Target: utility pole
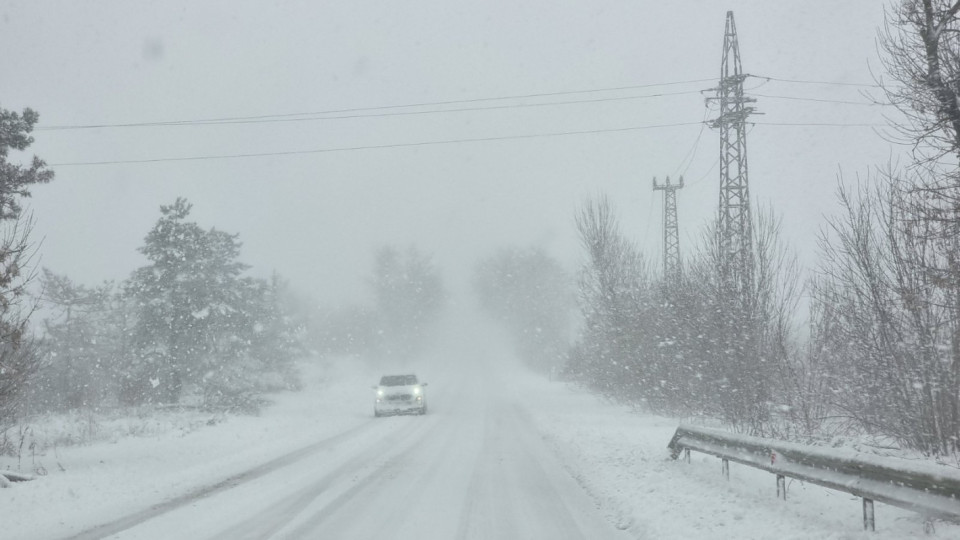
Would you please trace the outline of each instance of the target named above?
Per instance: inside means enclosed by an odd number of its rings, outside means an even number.
[[[750,104],[756,100],[743,95],[743,82],[747,76],[742,71],[738,41],[733,12],[727,11],[720,82],[716,89],[717,97],[712,99],[719,102],[719,115],[712,123],[712,127],[719,129],[721,138],[719,217],[717,230],[720,260],[720,271],[726,292],[741,297],[753,288],[753,244],[748,179],[746,135],[746,120],[756,110]]]
[[[666,176],[665,184],[658,184],[655,176],[653,180],[653,191],[664,191],[663,218],[663,250],[664,276],[665,282],[671,285],[676,285],[680,280],[682,269],[679,248],[679,239],[677,219],[676,191],[684,187],[683,177],[681,176],[678,184],[671,184],[670,177]]]

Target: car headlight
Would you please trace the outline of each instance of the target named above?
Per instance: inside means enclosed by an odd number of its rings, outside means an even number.
[[[422,391],[420,387],[415,387],[413,390],[414,395],[420,395]]]
[[[377,396],[379,397],[383,397],[384,393],[385,392],[381,389],[378,389],[377,392]]]

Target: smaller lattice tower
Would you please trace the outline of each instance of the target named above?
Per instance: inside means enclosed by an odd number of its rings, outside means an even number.
[[[658,184],[656,178],[653,179],[653,191],[664,191],[663,206],[663,248],[664,278],[667,283],[672,284],[679,282],[682,270],[681,265],[677,216],[676,191],[684,186],[682,175],[677,184],[672,184],[669,176],[667,176],[664,184]]]

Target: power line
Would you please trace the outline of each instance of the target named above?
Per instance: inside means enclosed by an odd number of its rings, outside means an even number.
[[[798,127],[869,127],[873,128],[882,127],[888,127],[888,124],[870,123],[835,123],[825,122],[821,123],[813,122],[799,122],[795,123],[789,122],[750,122],[751,124],[769,126]]]
[[[168,122],[103,125],[98,125],[66,127],[47,127],[46,130],[61,130],[107,128],[152,127],[171,127],[244,124],[278,123],[385,117],[464,112],[469,111],[480,111],[538,107],[618,101],[634,100],[690,94],[700,94],[699,90],[690,91],[674,92],[633,96],[624,96],[590,99],[524,104],[513,104],[482,107],[469,107],[420,111],[391,112],[368,114],[355,114],[335,116],[295,117],[280,117],[270,118],[227,120],[211,120],[185,121],[173,123]]]
[[[712,164],[705,173],[704,173],[694,181],[687,184],[689,186],[699,185],[703,181],[711,174],[716,169],[720,162],[720,156],[717,156],[714,160]],[[748,138],[753,132],[756,127],[755,123],[748,123],[747,132]]]
[[[690,149],[681,161],[674,173],[674,177],[678,176],[682,177],[687,171],[692,164],[698,150],[702,136],[705,130],[707,123],[707,116],[709,115],[710,109],[705,106],[704,114],[700,130],[699,131],[693,144]]]
[[[772,81],[789,83],[802,84],[830,85],[837,86],[865,87],[868,88],[881,88],[881,85],[875,84],[854,83],[833,81],[812,80],[790,79],[751,74],[747,74],[746,77],[750,77]]]
[[[51,167],[94,166],[128,164],[214,160],[297,155],[355,151],[397,148],[418,147],[424,146],[527,139],[635,131],[643,130],[698,125],[703,122],[684,122],[678,123],[589,130],[515,135],[477,138],[469,138],[374,145],[304,150],[195,156],[103,161],[54,163]]]
[[[700,93],[700,91],[667,92],[637,96],[621,96],[602,98],[526,104],[511,104],[486,107],[467,107],[422,111],[398,112],[384,112],[372,114],[356,114],[361,113],[409,108],[472,104],[497,101],[577,95],[604,92],[611,92],[711,82],[716,79],[706,78],[589,89],[520,94],[455,100],[445,100],[377,106],[334,109],[318,111],[238,116],[231,116],[148,122],[133,122],[37,126],[36,131],[57,131],[114,128],[158,127],[257,123],[268,122],[290,122],[326,120],[352,118],[396,116],[520,108],[644,99],[677,95]],[[766,82],[773,81],[792,83],[869,87],[879,87],[875,85],[826,81],[816,81],[780,78],[757,75],[747,75]],[[822,101],[815,98],[798,98],[783,96],[761,96],[774,98]],[[840,102],[840,100],[821,100]]]
[[[869,106],[887,106],[888,104],[877,102],[856,101],[828,99],[777,95],[761,94],[753,92],[748,92],[748,95],[755,97],[759,97],[777,99],[817,102],[827,103],[856,105]]]
[[[716,169],[719,164],[720,160],[720,156],[718,156],[713,162],[707,171],[696,180],[688,184],[690,186],[698,185],[700,183],[704,180]]]
[[[691,80],[579,90],[523,94],[455,100],[448,100],[379,106],[335,109],[320,111],[274,114],[250,116],[237,116],[150,122],[111,123],[68,125],[37,126],[36,130],[68,130],[157,126],[172,126],[217,123],[227,123],[262,120],[350,113],[420,107],[475,103],[516,99],[522,99],[604,92],[610,92],[708,82],[714,79],[696,79]],[[663,95],[678,95],[682,93],[699,93],[698,90],[688,92],[656,94],[648,97],[659,97]],[[622,98],[608,98],[609,100],[620,99],[636,99],[647,95]],[[513,106],[535,106],[544,104],[527,105],[518,104]]]
[[[51,163],[50,167],[95,166],[129,164],[135,164],[232,159],[313,154],[398,148],[510,140],[516,140],[635,131],[697,125],[704,124],[698,121],[617,128],[514,135],[478,138],[467,138],[372,145],[303,150],[194,156],[122,160],[109,160],[99,161]],[[758,125],[800,127],[886,127],[885,124],[851,123],[788,123],[766,122],[749,122],[750,126]]]

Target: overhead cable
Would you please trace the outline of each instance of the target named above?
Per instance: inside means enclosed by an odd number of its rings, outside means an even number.
[[[713,78],[705,78],[666,82],[575,90],[520,94],[453,100],[444,100],[377,106],[345,108],[316,111],[237,116],[229,116],[179,120],[81,124],[41,125],[35,127],[36,131],[54,131],[119,128],[213,125],[273,122],[295,122],[354,118],[417,115],[489,110],[542,107],[548,106],[633,100],[699,93],[700,91],[668,92],[635,96],[614,96],[594,99],[497,105],[486,107],[463,107],[452,109],[435,109],[424,111],[392,112],[375,112],[411,108],[437,107],[511,100],[577,95],[713,82]],[[829,81],[789,79],[757,75],[746,75],[765,81],[774,81],[790,83],[865,87],[878,87],[878,85]],[[771,95],[763,97],[809,101],[818,101],[864,105],[869,103],[813,98],[803,98]]]
[[[524,104],[513,104],[478,107],[469,107],[420,111],[408,111],[328,116],[284,117],[219,120],[209,120],[124,124],[79,126],[69,127],[48,127],[43,129],[54,130],[130,127],[185,126],[226,125],[241,124],[277,123],[385,117],[450,113],[472,111],[480,111],[525,108],[618,101],[645,99],[688,94],[699,94],[700,90],[688,91],[601,98]]]
[[[172,126],[217,123],[223,123],[314,116],[421,107],[476,103],[517,99],[522,99],[632,90],[657,87],[709,82],[714,79],[697,79],[691,80],[578,90],[522,94],[454,100],[448,100],[377,106],[335,109],[319,111],[243,116],[236,116],[166,121],[64,125],[38,126],[36,130],[66,130],[160,126]],[[646,97],[656,97],[675,94],[665,93],[656,95],[619,98],[609,98],[605,100],[626,99],[636,99]],[[544,104],[517,104],[502,107],[538,106]],[[700,93],[698,91],[676,93]],[[552,102],[562,104],[566,102]]]
[[[700,125],[705,123],[698,121],[602,129],[527,134],[472,138],[467,138],[374,145],[283,151],[211,155],[119,160],[50,163],[52,167],[102,166],[109,165],[218,160],[315,154],[385,149],[419,147],[441,145],[559,137],[593,134],[612,133]],[[886,124],[860,123],[817,123],[750,122],[751,125],[798,127],[886,127]]]
[[[747,74],[746,77],[750,77],[772,81],[799,84],[827,85],[840,86],[845,86],[871,88],[882,88],[881,85],[874,83],[869,84],[865,83],[855,83],[836,81],[810,80],[793,79],[772,77],[768,76],[751,74]]]
[[[763,94],[752,92],[746,92],[746,95],[753,97],[759,97],[773,99],[804,101],[828,103],[835,104],[843,104],[869,106],[888,106],[889,104],[878,102],[857,101],[816,98],[796,96],[787,96],[779,95]]]
[[[413,147],[454,144],[542,138],[632,131],[698,125],[703,122],[684,122],[680,123],[663,124],[589,130],[500,136],[492,137],[468,138],[373,145],[302,150],[213,155],[101,161],[51,163],[51,167],[92,166],[169,162],[215,160],[312,154]]]

